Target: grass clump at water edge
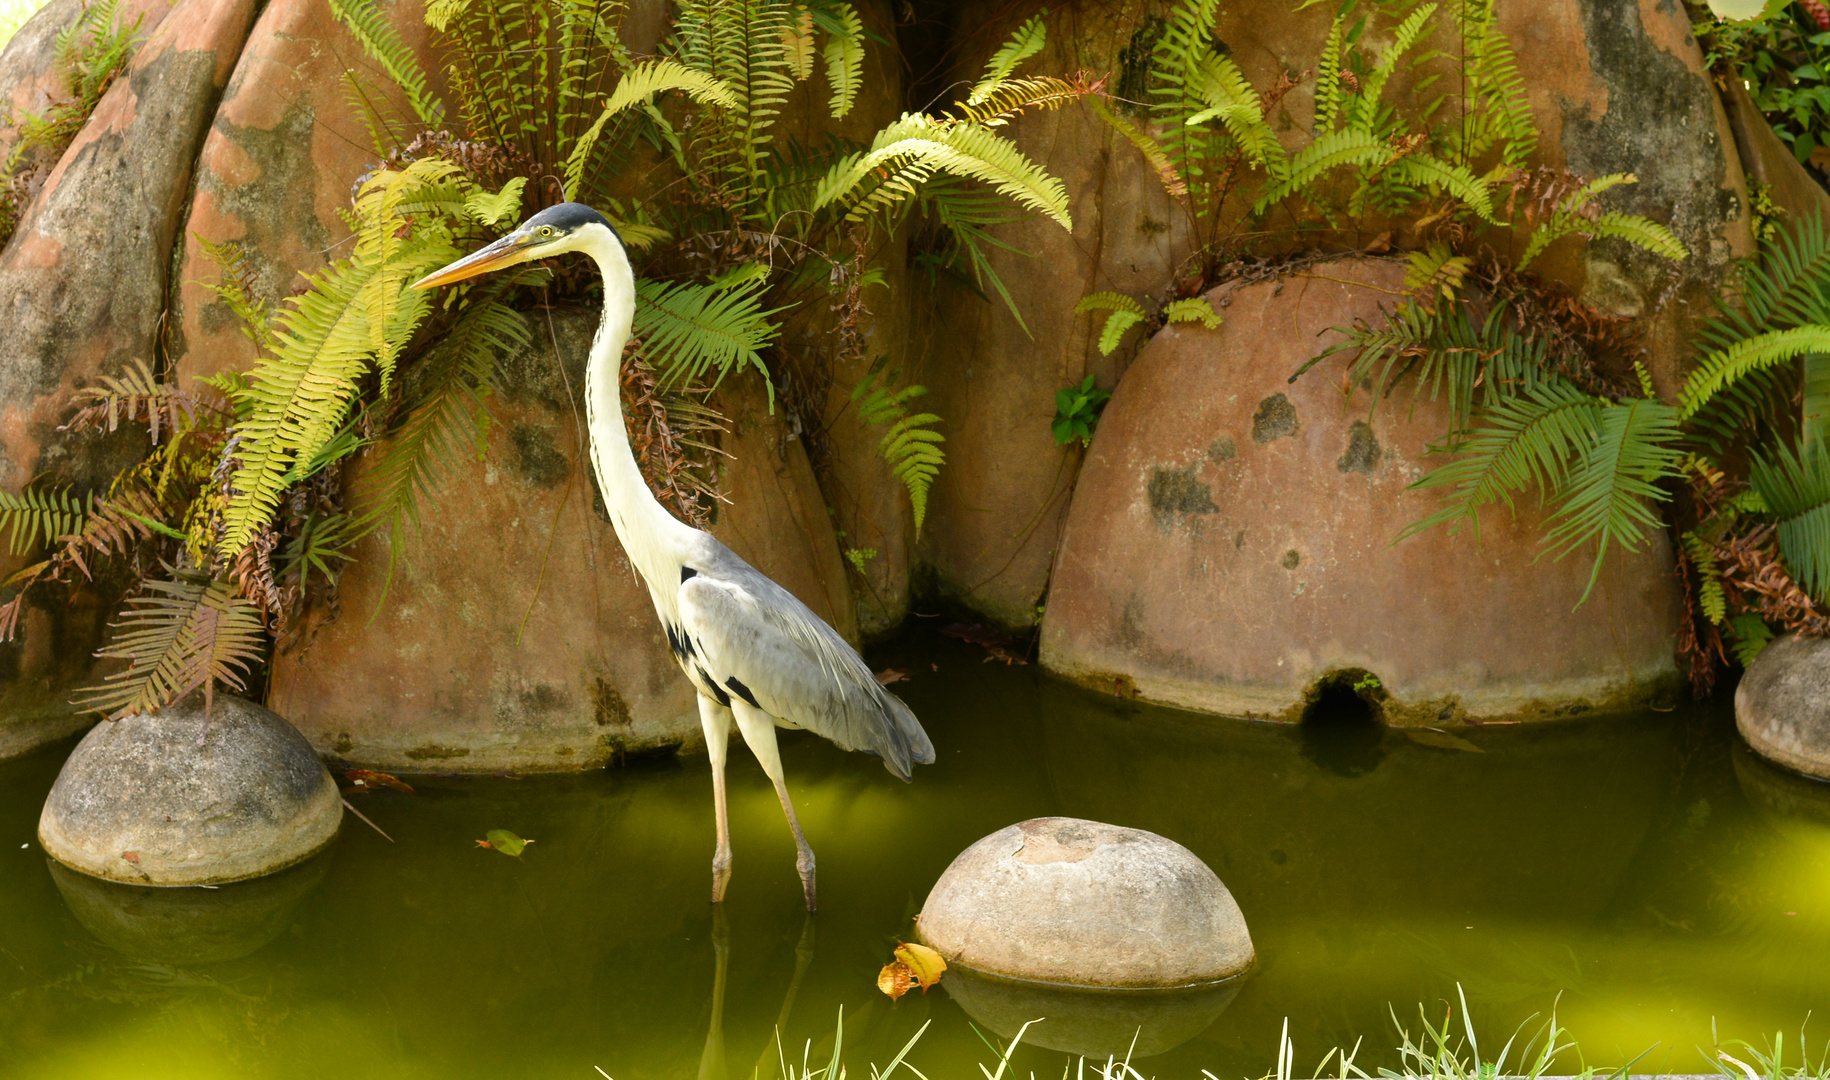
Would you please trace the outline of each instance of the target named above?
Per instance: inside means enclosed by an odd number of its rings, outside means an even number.
[[[1456,985],[1461,1011],[1461,1032],[1454,1031],[1454,1006],[1449,1006],[1440,1024],[1432,1024],[1423,1005],[1419,1004],[1420,1036],[1414,1036],[1392,1012],[1401,1064],[1398,1070],[1381,1067],[1369,1073],[1356,1064],[1363,1038],[1350,1051],[1336,1047],[1325,1054],[1307,1080],[1543,1080],[1553,1076],[1575,1080],[1624,1080],[1653,1047],[1614,1069],[1586,1065],[1573,1072],[1552,1072],[1555,1062],[1568,1051],[1581,1052],[1557,1021],[1555,1010],[1521,1048],[1517,1041],[1537,1016],[1524,1020],[1494,1057],[1483,1058],[1462,987]],[[1697,1049],[1714,1071],[1733,1080],[1830,1080],[1830,1047],[1812,1061],[1802,1027],[1797,1041],[1796,1060],[1788,1060],[1783,1032],[1775,1034],[1763,1049],[1743,1040],[1720,1041],[1712,1025],[1712,1047]],[[776,1070],[770,1076],[757,1067],[750,1080],[844,1080],[844,1015],[840,1007],[830,1056],[824,1065],[815,1067],[811,1039],[805,1042],[799,1062],[792,1060],[776,1030]],[[1065,1066],[1062,1080],[1153,1080],[1133,1065],[1129,1051],[1122,1059],[1114,1055],[1099,1063],[1080,1057]],[[994,1064],[978,1064],[983,1080],[1005,1080],[1016,1076],[1009,1063],[1028,1029],[1043,1017],[1024,1024],[1001,1048],[974,1025],[974,1030],[997,1057]],[[918,1080],[931,1079],[907,1059],[933,1022],[926,1020],[886,1066],[868,1065],[871,1080],[889,1080],[901,1068]],[[1274,1067],[1258,1080],[1300,1080],[1295,1070],[1295,1050],[1285,1018]],[[1226,1080],[1210,1071],[1202,1070],[1203,1080]],[[606,1080],[615,1080],[609,1072],[595,1069]]]

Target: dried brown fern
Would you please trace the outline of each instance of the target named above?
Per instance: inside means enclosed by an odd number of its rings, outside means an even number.
[[[670,391],[663,388],[655,372],[635,354],[632,341],[621,370],[626,425],[631,445],[644,477],[655,497],[687,524],[708,529],[716,520],[716,502],[730,502],[717,491],[711,464],[714,456],[731,456],[712,441],[729,428],[727,419],[704,402],[709,390]]]

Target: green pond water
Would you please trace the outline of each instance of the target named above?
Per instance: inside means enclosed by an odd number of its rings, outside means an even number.
[[[1493,1044],[1552,1002],[1590,1063],[1618,1064],[1653,1047],[1635,1070],[1703,1071],[1711,1030],[1755,1041],[1830,1009],[1830,786],[1811,785],[1746,757],[1724,706],[1468,733],[1483,753],[1420,744],[1399,733],[1341,722],[1289,727],[1188,716],[1083,693],[954,641],[916,634],[871,655],[912,675],[899,687],[930,728],[940,759],[905,787],[873,761],[799,734],[783,738],[788,775],[819,862],[822,910],[810,921],[801,910],[791,842],[766,779],[745,752],[733,751],[734,880],[721,916],[707,902],[712,835],[709,769],[703,757],[651,759],[584,776],[509,778],[409,777],[419,794],[375,793],[357,803],[395,842],[350,819],[329,856],[275,879],[213,891],[104,888],[51,867],[34,839],[38,811],[69,744],[0,767],[0,1077],[440,1077],[642,1078],[775,1076],[774,1033],[823,1064],[843,1006],[848,1075],[865,1078],[931,1019],[910,1059],[933,1079],[975,1076],[990,1056],[949,984],[891,1005],[874,984],[933,882],[957,852],[994,829],[1037,815],[1073,815],[1148,829],[1182,842],[1214,867],[1244,909],[1260,962],[1229,1002],[1198,1002],[1157,1025],[1139,1069],[1156,1077],[1259,1076],[1270,1070],[1287,1016],[1301,1076],[1331,1047],[1365,1036],[1360,1065],[1395,1064],[1388,1002],[1414,1027],[1420,1000],[1437,1016],[1462,983],[1482,1035]],[[1099,1014],[1070,1001],[1034,1033],[1057,1046],[1111,1040]],[[1060,1077],[1068,1054],[1034,1045],[1015,1055],[1018,1076]],[[992,1034],[1038,1003],[979,1000],[980,1026]],[[517,860],[475,846],[494,827],[537,841]]]

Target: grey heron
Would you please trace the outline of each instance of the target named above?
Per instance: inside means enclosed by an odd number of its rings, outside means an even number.
[[[617,537],[648,589],[674,657],[694,689],[712,768],[716,829],[712,900],[721,903],[730,877],[731,859],[724,774],[731,724],[735,725],[773,784],[798,849],[797,865],[809,911],[816,907],[815,863],[785,782],[774,728],[805,728],[847,749],[874,753],[895,776],[908,782],[912,765],[934,762],[933,745],[912,710],[882,687],[857,652],[801,601],[740,558],[716,538],[673,517],[652,494],[632,453],[621,409],[619,369],[636,308],[635,276],[620,238],[606,218],[584,204],[565,203],[540,211],[499,240],[419,280],[412,288],[434,288],[528,261],[576,251],[593,258],[603,278],[604,311],[589,353],[585,391],[592,463]]]

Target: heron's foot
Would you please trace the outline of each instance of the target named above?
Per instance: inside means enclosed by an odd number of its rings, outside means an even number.
[[[729,851],[721,851],[714,856],[713,867],[712,904],[719,904],[723,902],[730,877],[732,859]]]
[[[811,913],[817,909],[814,856],[810,849],[803,849],[797,859],[797,867],[803,886],[807,909]]]

